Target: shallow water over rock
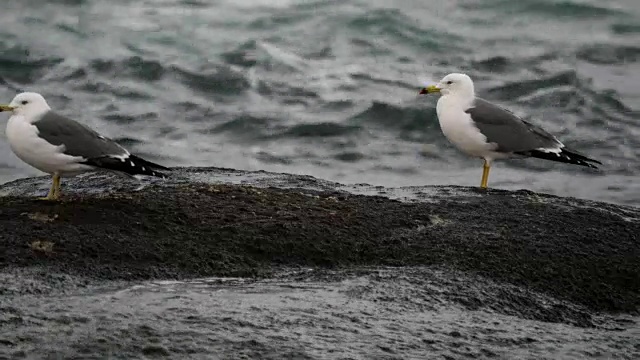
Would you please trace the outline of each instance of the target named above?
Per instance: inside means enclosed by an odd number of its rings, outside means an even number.
[[[114,284],[77,290],[61,295],[4,297],[1,321],[3,330],[1,355],[13,358],[159,358],[177,357],[235,359],[243,358],[278,359],[375,359],[474,358],[578,359],[593,357],[631,359],[639,355],[640,317],[603,315],[595,316],[591,325],[583,323],[589,311],[538,293],[449,270],[422,268],[372,268],[340,271],[302,270],[280,273],[269,279],[208,278],[185,281],[159,281],[125,285]],[[547,317],[547,321],[531,319],[534,312]]]

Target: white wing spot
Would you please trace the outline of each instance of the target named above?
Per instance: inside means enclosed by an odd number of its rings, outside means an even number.
[[[131,167],[135,167],[135,164],[131,161],[129,162]]]
[[[142,169],[142,171],[146,171],[146,168],[144,166],[140,169]]]
[[[562,148],[560,147],[556,148],[540,148],[536,149],[536,150],[547,153],[553,153],[559,156],[559,155],[562,151]]]
[[[128,158],[130,154],[127,152],[126,152],[122,154],[114,154],[110,155],[111,157],[119,159],[123,162],[125,162]]]

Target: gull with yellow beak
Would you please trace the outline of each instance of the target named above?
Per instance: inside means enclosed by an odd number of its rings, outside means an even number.
[[[419,94],[441,93],[436,109],[441,129],[446,138],[464,153],[484,159],[483,171],[480,188],[487,188],[490,167],[493,160],[514,157],[530,157],[585,166],[592,168],[598,168],[591,163],[602,164],[598,161],[587,157],[565,147],[565,145],[545,130],[518,117],[509,111],[487,101],[475,96],[473,80],[466,74],[454,73],[446,75],[437,85],[429,86],[421,90]]]
[[[9,105],[0,105],[0,112],[5,111],[12,112],[6,128],[6,133],[10,147],[17,157],[37,169],[52,175],[52,186],[45,200],[57,200],[60,195],[60,179],[64,176],[72,176],[88,171],[99,169],[111,170],[133,176],[144,175],[164,177],[162,173],[155,170],[170,170],[165,167],[148,161],[131,154],[116,142],[101,135],[84,125],[52,111],[44,98],[38,93],[26,92],[16,95]]]

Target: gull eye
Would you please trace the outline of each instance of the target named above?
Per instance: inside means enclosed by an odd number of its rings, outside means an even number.
[[[450,85],[454,82],[450,80],[445,83],[449,85]]]
[[[20,102],[22,103],[20,104],[24,105],[28,104],[28,101],[26,100],[24,100]]]

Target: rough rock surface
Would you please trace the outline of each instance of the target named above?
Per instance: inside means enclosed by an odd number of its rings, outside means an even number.
[[[481,190],[457,187],[423,187],[388,189],[363,185],[347,186],[302,176],[210,168],[176,168],[170,180],[141,183],[109,174],[92,174],[63,181],[65,198],[59,202],[45,202],[34,198],[45,194],[50,180],[41,178],[20,180],[0,186],[0,272],[36,266],[58,273],[98,280],[131,280],[228,276],[268,276],[278,270],[303,267],[340,268],[363,266],[431,266],[453,269],[507,284],[525,287],[595,311],[636,313],[640,306],[640,210],[636,208],[539,194],[526,191]],[[0,292],[16,294],[42,290],[9,281],[0,286]]]

